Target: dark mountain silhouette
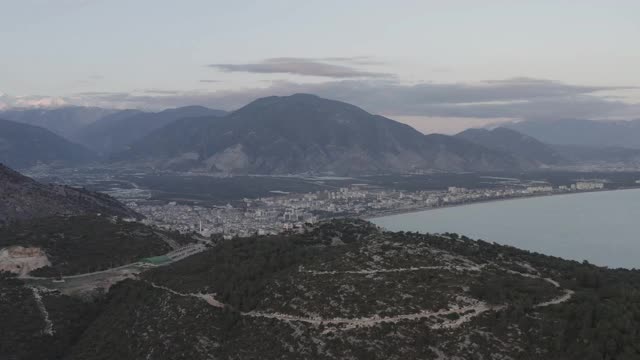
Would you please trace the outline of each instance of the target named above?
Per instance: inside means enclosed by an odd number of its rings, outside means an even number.
[[[104,117],[80,130],[74,137],[76,141],[101,154],[108,154],[114,152],[125,150],[130,144],[142,138],[154,130],[162,127],[178,119],[207,116],[211,117],[224,115],[226,112],[219,110],[215,110],[200,106],[188,106],[179,108],[165,110],[157,113],[147,113],[135,110],[126,110],[117,112]]]
[[[39,163],[50,164],[60,164],[73,165],[90,161],[95,160],[96,156],[92,152],[80,145],[71,142],[63,138],[44,128],[16,122],[0,119],[0,162],[4,163],[12,167],[19,168],[29,167]]]
[[[117,110],[92,107],[70,106],[50,109],[34,108],[16,108],[3,111],[0,111],[0,118],[45,128],[55,133],[68,139],[72,140],[80,129],[104,117],[117,112]]]
[[[619,147],[605,147],[576,145],[549,145],[564,158],[573,163],[588,163],[617,164],[636,165],[640,164],[640,149],[634,149]]]
[[[640,120],[626,121],[601,121],[566,119],[568,120],[545,121],[527,121],[504,125],[510,128],[533,137],[545,143],[563,145],[576,145],[602,147],[619,147],[640,149]]]
[[[528,167],[536,167],[542,165],[556,165],[567,161],[554,148],[530,136],[522,134],[514,130],[501,127],[492,130],[484,129],[468,129],[455,136],[492,149],[511,154],[520,160],[523,166]]]
[[[259,99],[221,118],[182,119],[157,130],[132,145],[130,150],[116,155],[114,160],[175,169],[198,169],[216,172],[270,174],[307,173],[322,173],[345,174],[375,172],[399,172],[433,170],[480,170],[513,169],[518,167],[517,161],[509,155],[453,137],[442,135],[425,136],[409,126],[378,115],[373,115],[353,105],[304,94],[282,97],[270,97]]]

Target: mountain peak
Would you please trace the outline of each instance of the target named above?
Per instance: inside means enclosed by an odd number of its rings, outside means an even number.
[[[552,121],[530,120],[504,125],[512,129],[534,137],[549,144],[562,145],[575,145],[605,147],[623,147],[636,149],[640,149],[640,121],[636,120],[631,120],[627,121],[623,120],[592,120],[565,119]]]
[[[271,106],[275,104],[285,104],[298,103],[315,102],[320,100],[333,101],[326,99],[322,98],[316,95],[303,93],[297,93],[292,95],[282,96],[270,96],[259,98],[251,102],[242,108],[261,106]]]
[[[183,169],[190,168],[221,173],[288,174],[312,173],[323,174],[348,174],[390,172],[406,172],[431,169],[446,170],[469,170],[484,167],[488,169],[512,169],[515,163],[511,157],[449,136],[444,139],[429,138],[409,126],[378,115],[373,115],[358,107],[347,103],[322,98],[315,95],[301,93],[288,96],[273,96],[258,99],[226,116],[213,121],[194,121],[160,129],[133,146],[129,152],[120,154],[116,159],[136,162],[143,161],[148,165]]]
[[[498,127],[491,130],[478,128],[468,129],[457,134],[456,137],[496,150],[512,154],[519,159],[524,166],[554,165],[565,161],[562,157],[556,150],[532,137],[521,133],[517,131],[503,127]]]
[[[213,110],[204,106],[198,105],[186,105],[188,106],[184,106],[175,108],[171,108],[160,111],[159,114],[162,113],[166,114],[173,113],[188,113],[193,112],[205,114],[208,112],[213,111],[215,110]]]
[[[362,119],[367,118],[368,122],[373,120],[373,115],[354,105],[336,100],[324,98],[313,94],[297,93],[296,94],[285,96],[271,96],[258,99],[235,111],[230,115],[236,117],[240,114],[245,117],[249,116],[256,119],[271,117],[279,113],[279,121],[292,117],[296,117],[298,121],[312,121],[310,119],[321,120],[317,118],[321,116],[324,120],[339,119],[345,120],[350,119]],[[382,117],[380,119],[391,120]]]
[[[322,99],[322,98],[314,94],[304,93],[296,93],[286,97],[284,98],[299,99]]]
[[[2,150],[0,153],[0,161],[14,168],[26,168],[41,163],[50,164],[54,163],[73,164],[83,163],[95,160],[95,155],[87,149],[80,145],[73,143],[50,131],[42,127],[6,120],[0,119],[0,144],[2,144]]]
[[[203,106],[195,105],[166,109],[160,112],[155,113],[151,113],[127,110],[118,112],[109,117],[104,118],[91,125],[86,127],[79,132],[78,141],[97,152],[104,154],[109,154],[123,150],[136,141],[141,139],[153,131],[173,122],[183,119],[189,118],[210,117],[216,117],[225,115],[226,111],[211,109]]]

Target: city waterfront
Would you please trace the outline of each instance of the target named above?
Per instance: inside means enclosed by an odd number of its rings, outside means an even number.
[[[585,260],[601,266],[634,268],[640,268],[640,225],[637,220],[640,216],[640,189],[605,191],[540,197],[481,203],[380,217],[371,219],[376,224],[392,231],[414,231],[435,233],[454,232],[474,238],[505,244],[549,255],[580,261]]]
[[[207,207],[194,205],[179,204],[175,202],[147,204],[132,201],[127,204],[136,211],[146,217],[145,223],[185,233],[196,232],[205,237],[215,234],[231,239],[236,236],[244,237],[256,234],[261,235],[276,234],[286,230],[302,229],[305,224],[334,218],[347,217],[369,218],[397,213],[401,213],[486,201],[523,197],[540,196],[583,191],[598,191],[603,189],[604,184],[600,182],[579,182],[570,186],[553,187],[548,185],[518,186],[495,188],[468,189],[460,187],[451,187],[443,191],[423,191],[411,192],[392,190],[369,189],[360,185],[340,188],[333,191],[326,191],[311,193],[281,195],[250,200],[246,199],[234,206],[229,203],[224,206]]]

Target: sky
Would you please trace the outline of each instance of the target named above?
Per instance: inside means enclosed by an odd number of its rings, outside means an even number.
[[[453,133],[465,128],[516,120],[555,120],[567,118],[618,119],[640,119],[640,0],[471,1],[349,0],[336,1],[240,0],[0,0],[0,109],[13,107],[81,105],[152,110],[195,104],[232,111],[259,97],[304,92],[355,104],[369,111],[411,124],[423,132]]]

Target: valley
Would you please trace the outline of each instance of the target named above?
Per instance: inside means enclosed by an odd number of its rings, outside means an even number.
[[[573,172],[545,171],[521,173],[501,172],[474,173],[395,174],[342,177],[296,176],[216,176],[194,173],[157,172],[151,173],[100,168],[77,169],[35,170],[29,174],[43,181],[54,181],[104,192],[116,198],[146,217],[145,223],[185,233],[196,232],[206,237],[214,235],[229,238],[255,234],[276,234],[282,231],[300,227],[305,223],[343,217],[367,218],[490,201],[606,190],[628,189],[640,186],[638,172]]]
[[[0,328],[18,336],[5,340],[5,349],[26,359],[37,359],[41,351],[66,360],[133,358],[162,354],[163,358],[299,358],[343,358],[344,354],[358,358],[389,358],[389,354],[430,359],[499,355],[505,359],[518,359],[529,354],[551,359],[579,359],[589,350],[574,346],[586,338],[575,333],[585,312],[606,311],[589,299],[634,291],[636,270],[609,269],[520,250],[451,233],[433,234],[390,232],[355,217],[504,199],[624,189],[637,186],[637,173],[534,172],[522,173],[444,173],[345,177],[275,176],[216,177],[199,174],[109,172],[99,168],[60,169],[39,178],[106,192],[124,201],[139,220],[100,215],[88,208],[58,215],[17,222],[0,228],[0,244],[5,250],[19,245],[32,251],[11,253],[12,265],[24,252],[35,268],[2,274],[0,308],[9,309],[21,302],[21,313],[7,318]],[[603,343],[624,335],[599,329],[597,337],[587,337],[601,351],[630,352],[627,346],[605,351]],[[181,191],[195,183],[227,197],[210,201]],[[159,198],[157,188],[172,188],[183,200]],[[620,316],[609,312],[606,318],[595,318],[596,329],[605,328],[608,320]],[[631,299],[616,295],[607,300],[621,306]],[[259,185],[255,196],[232,190],[256,191],[244,181]],[[37,183],[13,176],[32,187]]]
[[[638,271],[606,268],[467,238],[450,231],[390,232],[362,219],[432,210],[508,200],[574,197],[640,187],[639,152],[632,148],[547,143],[509,128],[471,129],[455,135],[423,134],[409,126],[346,103],[307,94],[261,97],[230,113],[194,105],[156,112],[74,107],[41,111],[15,110],[0,113],[11,118],[0,122],[5,131],[0,132],[0,159],[20,168],[21,172],[0,166],[0,298],[0,331],[11,335],[0,340],[0,357],[12,359],[203,359],[286,358],[447,359],[583,359],[590,353],[608,359],[635,353],[628,334],[628,313],[636,314]]]
[[[640,360],[640,92],[639,1],[308,1],[0,0],[0,41],[3,50],[0,83],[0,360]]]

